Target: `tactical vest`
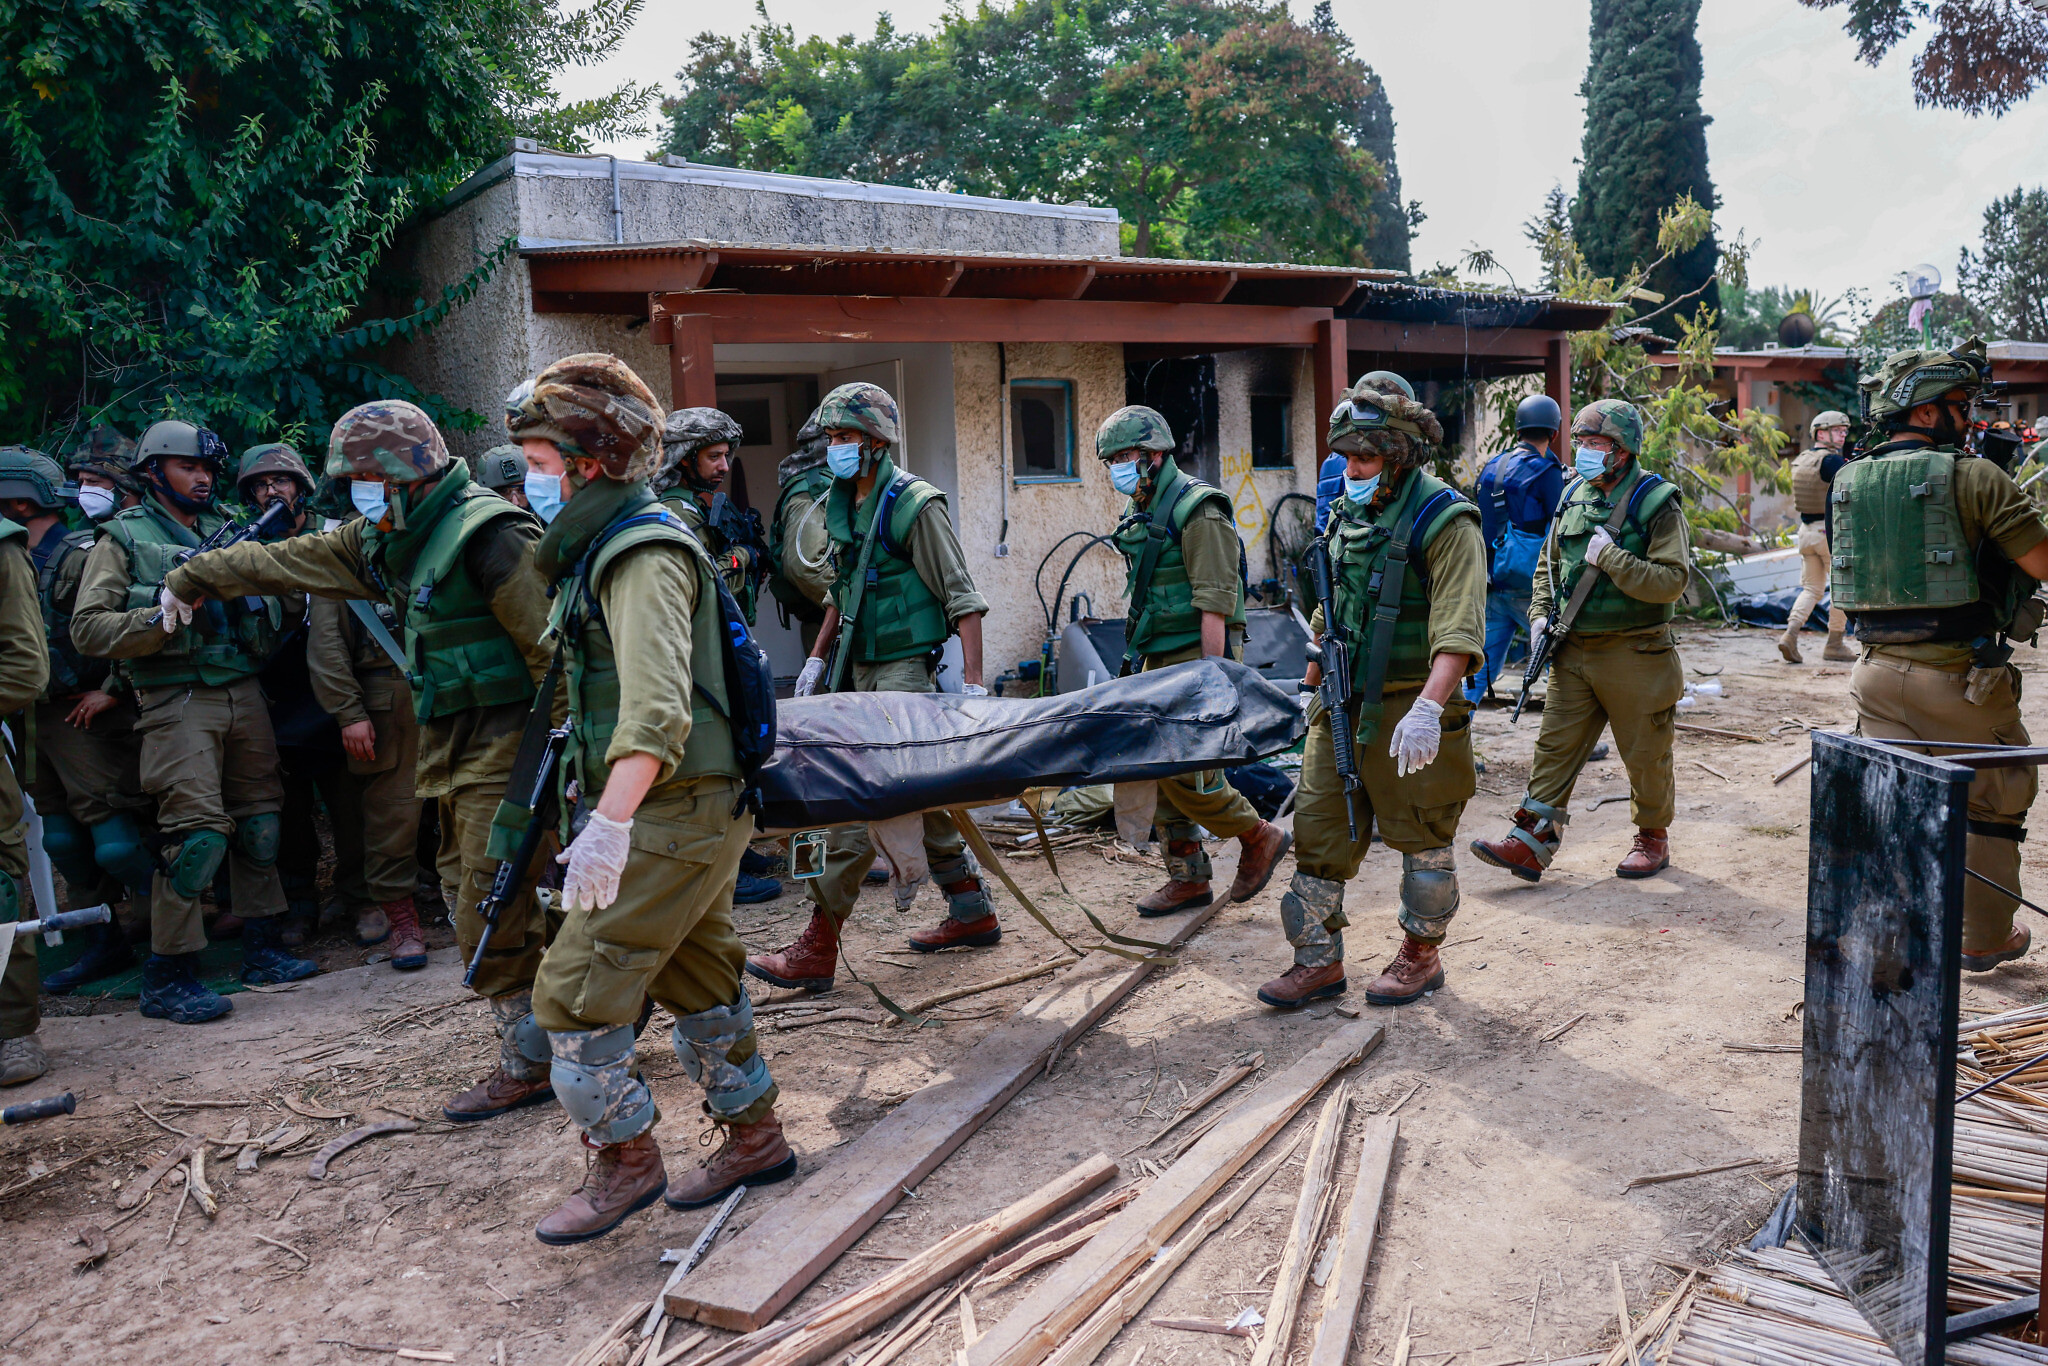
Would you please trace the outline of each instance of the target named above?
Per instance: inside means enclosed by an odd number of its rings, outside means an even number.
[[[416,509],[409,509],[406,530],[388,533],[367,527],[361,544],[372,575],[403,623],[402,643],[412,666],[416,716],[422,722],[463,711],[532,700],[533,684],[523,652],[491,611],[490,596],[469,574],[463,549],[471,538],[500,519],[529,515],[471,479],[465,464],[457,460]]]
[[[826,498],[834,481],[828,469],[820,465],[797,473],[781,486],[767,531],[769,561],[766,586],[779,605],[785,627],[791,617],[814,624],[822,620],[822,605],[811,598],[804,587],[784,574],[785,557],[799,518]]]
[[[1650,527],[1680,497],[1677,486],[1654,475],[1636,462],[1628,478],[1612,491],[1604,494],[1587,479],[1576,479],[1566,491],[1558,509],[1554,537],[1560,564],[1552,580],[1554,601],[1560,608],[1568,599],[1584,569],[1585,550],[1594,531],[1608,522],[1618,503],[1628,503],[1630,511],[1613,540],[1632,555],[1646,557]],[[1591,591],[1572,626],[1574,634],[1605,634],[1653,626],[1672,620],[1676,603],[1650,603],[1631,597],[1603,574]]]
[[[1150,509],[1164,509],[1163,515],[1139,509],[1129,501],[1112,537],[1127,562],[1126,596],[1130,605],[1126,627],[1127,649],[1132,659],[1166,655],[1200,644],[1202,612],[1195,607],[1181,539],[1187,524],[1201,507],[1215,505],[1235,528],[1235,512],[1227,494],[1180,472],[1171,456],[1159,468]],[[1240,581],[1225,631],[1245,626],[1244,592]]]
[[[203,605],[189,625],[170,635],[158,652],[120,661],[120,671],[136,689],[194,685],[224,686],[259,673],[283,637],[283,605],[275,598],[234,598]],[[122,546],[128,557],[130,582],[125,608],[130,611],[155,609],[165,576],[178,562],[178,552],[196,549],[225,524],[226,518],[210,509],[201,513],[193,530],[177,522],[153,499],[115,514],[102,525],[104,532]]]
[[[1803,517],[1819,517],[1827,511],[1828,485],[1821,475],[1821,466],[1826,457],[1837,453],[1823,447],[1815,447],[1801,453],[1793,462],[1791,469],[1795,511]]]
[[[1411,512],[1420,514],[1409,538],[1410,553],[1401,589],[1391,647],[1383,675],[1383,686],[1418,684],[1427,681],[1433,661],[1429,643],[1430,592],[1426,553],[1437,536],[1461,515],[1478,520],[1480,510],[1443,482],[1417,468],[1410,475],[1407,488],[1373,517],[1346,497],[1332,504],[1329,536],[1336,610],[1350,633],[1354,652],[1354,689],[1363,692],[1370,665],[1369,641],[1377,603],[1373,585],[1382,584],[1397,528]]]
[[[721,649],[724,633],[715,581],[717,570],[706,551],[669,508],[645,495],[627,502],[616,518],[596,536],[560,592],[554,618],[566,641],[568,700],[573,726],[559,771],[564,788],[573,777],[585,808],[594,806],[608,778],[610,766],[605,757],[618,721],[621,692],[614,646],[600,598],[606,575],[622,554],[643,546],[662,544],[676,547],[697,571],[699,592],[691,620],[692,727],[680,763],[657,792],[706,776],[741,776],[726,716],[729,710]],[[562,836],[570,838],[571,803],[563,800]],[[661,629],[664,622],[629,622],[628,629]]]
[[[97,540],[97,527],[90,526],[61,535],[47,554],[38,560],[33,549],[30,553],[36,569],[38,594],[50,657],[50,679],[42,694],[43,699],[61,698],[102,687],[111,672],[110,661],[81,655],[71,638],[71,613],[58,611],[55,600],[56,583],[65,560],[73,554],[86,555]]]
[[[740,607],[744,617],[751,626],[756,610],[755,579],[739,562],[729,540],[712,522],[710,512],[699,497],[684,485],[663,493],[660,502],[676,514],[686,528],[708,551],[718,572]]]
[[[833,602],[844,615],[867,538],[876,537],[858,610],[852,661],[871,664],[918,657],[939,648],[953,632],[943,602],[918,575],[907,544],[914,525],[926,506],[945,497],[934,485],[895,469],[892,458],[882,458],[868,500],[857,510],[853,508],[854,482],[835,480],[827,498],[826,530],[832,542],[836,576],[831,591]],[[865,513],[866,527],[856,529],[855,519]]]
[[[1833,482],[1830,586],[1833,604],[1853,616],[1859,640],[1871,643],[1970,641],[2009,630],[2018,605],[2031,596],[2038,583],[2011,564],[1988,537],[1974,547],[1965,538],[1955,498],[1955,475],[1960,458],[1954,451],[1926,445],[1877,451],[1844,465]]]

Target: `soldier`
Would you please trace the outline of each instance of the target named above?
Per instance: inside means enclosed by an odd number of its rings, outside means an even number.
[[[1331,452],[1324,460],[1318,472],[1315,522],[1317,533],[1321,533],[1327,522],[1329,504],[1343,493],[1348,457],[1342,452]],[[1354,387],[1392,394],[1411,400],[1416,397],[1412,386],[1407,379],[1392,371],[1376,370],[1364,374]]]
[[[1785,662],[1802,664],[1798,638],[1828,585],[1831,555],[1826,525],[1829,489],[1845,462],[1844,452],[1849,426],[1847,415],[1831,409],[1817,415],[1810,424],[1811,446],[1792,461],[1794,505],[1800,520],[1797,542],[1802,561],[1801,590],[1778,646]],[[1844,643],[1847,619],[1840,607],[1831,602],[1823,661],[1854,662],[1858,655]]]
[[[778,467],[778,498],[769,525],[767,587],[775,598],[785,628],[796,617],[806,652],[812,649],[834,582],[830,538],[825,527],[826,498],[834,479],[826,463],[826,438],[813,413],[798,433],[797,447]]]
[[[12,521],[0,521],[0,715],[9,715],[34,705],[48,682],[50,662],[37,600],[36,575],[27,554],[25,529]],[[32,937],[11,937],[9,948],[0,955],[0,1086],[20,1085],[42,1076],[50,1066],[37,1036],[39,1013],[36,949]],[[0,767],[0,922],[14,922],[34,913],[29,891],[23,793],[12,761]],[[10,464],[28,464],[22,448],[14,447],[0,454]],[[55,464],[35,453],[52,470]]]
[[[1895,353],[1859,385],[1878,444],[1836,474],[1831,500],[1832,597],[1854,623],[1863,654],[1849,676],[1861,734],[1878,739],[1916,739],[1965,745],[2030,743],[2019,709],[2020,681],[2007,639],[2033,637],[2042,619],[2033,592],[2048,575],[2048,529],[2025,494],[1996,463],[1962,452],[1972,404],[1991,374],[1983,343],[1974,338],[1952,351],[1910,350]],[[2025,818],[2038,789],[2034,767],[1980,769],[1969,789],[1966,866],[2006,891],[2018,891]],[[2005,893],[1970,877],[1964,881],[1962,967],[1984,972],[2028,952],[2030,930],[2012,922],[2017,903]]]
[[[1638,828],[1631,850],[1614,871],[1621,878],[1648,878],[1669,865],[1668,827],[1675,808],[1672,756],[1677,702],[1683,694],[1683,672],[1669,623],[1689,578],[1688,538],[1678,488],[1641,467],[1642,418],[1636,407],[1622,400],[1602,399],[1576,414],[1572,429],[1575,471],[1536,567],[1530,612],[1532,641],[1539,639],[1554,614],[1563,637],[1554,652],[1528,788],[1503,839],[1473,841],[1474,854],[1526,881],[1537,881],[1561,843],[1571,792],[1603,728],[1609,725],[1631,781],[1631,816]],[[1576,590],[1597,569],[1583,600]]]
[[[1558,403],[1546,394],[1523,398],[1516,410],[1517,445],[1491,459],[1478,477],[1476,491],[1489,558],[1485,660],[1467,686],[1467,697],[1475,705],[1489,694],[1493,681],[1505,670],[1508,654],[1518,633],[1526,631],[1535,562],[1563,492],[1565,474],[1553,448],[1562,417]]]
[[[516,445],[507,444],[491,448],[478,459],[477,479],[481,485],[523,509],[530,509],[524,486],[526,467],[523,454]]]
[[[508,424],[527,452],[530,488],[553,482],[534,504],[548,524],[535,561],[556,592],[556,625],[565,644],[574,731],[562,765],[566,920],[544,959],[534,993],[535,1017],[549,1033],[556,1092],[594,1154],[581,1187],[535,1228],[542,1242],[560,1246],[599,1237],[659,1197],[678,1210],[710,1204],[742,1181],[751,1186],[786,1180],[797,1167],[773,1108],[778,1092],[758,1045],[740,969],[745,955],[731,922],[731,888],[753,824],[734,812],[745,778],[736,754],[725,660],[728,628],[715,567],[704,549],[646,486],[660,458],[661,410],[637,374],[614,356],[584,353],[550,365]],[[671,1041],[686,1073],[705,1088],[704,1111],[725,1133],[716,1152],[670,1183],[652,1131],[659,1111],[634,1062],[635,1022],[649,996],[676,1017]]]
[[[975,588],[940,490],[896,466],[901,424],[894,398],[874,384],[850,383],[830,391],[814,418],[828,440],[827,461],[832,478],[825,519],[835,565],[830,602],[795,691],[805,697],[819,690],[933,692],[936,662],[946,640],[957,631],[962,643],[964,693],[983,697],[981,620],[989,605]],[[823,875],[811,881],[814,912],[804,932],[784,949],[747,960],[747,972],[780,987],[828,990],[834,978],[840,930],[876,857],[869,834],[860,829],[833,834]],[[916,952],[995,945],[1002,935],[992,904],[953,820],[941,811],[924,815],[924,844],[932,877],[947,897],[949,914],[936,925],[908,937]],[[833,678],[826,679],[827,661],[842,654]],[[838,654],[842,621],[853,620]]]
[[[199,899],[226,860],[235,912],[244,923],[242,981],[268,985],[308,978],[318,967],[285,951],[280,938],[285,901],[277,870],[283,794],[274,734],[257,676],[279,641],[284,615],[275,598],[232,596],[197,615],[167,613],[159,605],[160,588],[176,559],[222,529],[214,497],[228,454],[218,435],[185,421],[154,423],[140,438],[133,473],[150,491],[145,501],[106,520],[84,566],[72,622],[72,641],[84,655],[116,660],[116,674],[136,691],[140,781],[155,800],[158,826],[169,847],[151,892],[152,955],[143,968],[141,1013],[177,1023],[200,1023],[229,1013],[233,1004],[200,983],[195,967],[206,942]]]
[[[1281,901],[1281,919],[1296,959],[1289,971],[1260,988],[1260,1001],[1288,1010],[1346,990],[1343,945],[1345,883],[1356,876],[1375,835],[1403,856],[1398,921],[1405,940],[1393,960],[1367,988],[1368,1004],[1403,1005],[1420,999],[1446,981],[1439,951],[1460,901],[1452,842],[1476,781],[1469,734],[1472,705],[1459,691],[1459,682],[1479,665],[1487,563],[1476,507],[1418,466],[1443,435],[1439,421],[1423,404],[1360,383],[1331,414],[1329,445],[1348,456],[1344,488],[1326,524],[1333,602],[1319,605],[1312,624],[1322,640],[1340,623],[1351,646],[1355,765],[1361,787],[1347,804],[1329,717],[1319,694],[1312,701],[1295,817],[1297,871]],[[1398,607],[1390,630],[1375,629],[1388,602]],[[1320,667],[1310,664],[1309,684],[1321,682]]]
[[[495,826],[524,722],[550,653],[539,643],[548,612],[547,587],[533,570],[531,550],[540,533],[534,518],[475,484],[465,462],[453,460],[430,417],[410,403],[383,399],[346,412],[331,433],[326,474],[343,482],[360,516],[334,530],[266,545],[242,544],[179,566],[165,582],[166,611],[182,614],[199,598],[296,589],[339,600],[383,601],[400,617],[415,684],[419,728],[416,792],[438,804],[442,882],[458,889],[454,918],[460,948],[466,960],[482,934],[477,908],[525,822]],[[505,908],[473,987],[489,1000],[500,1038],[499,1064],[489,1077],[443,1104],[444,1114],[458,1122],[479,1121],[552,1098],[544,1033],[531,1020],[531,989],[546,939],[546,924],[527,878],[522,896]],[[384,905],[396,933],[404,910]]]
[[[1241,657],[1245,627],[1242,556],[1231,499],[1221,491],[1181,473],[1173,456],[1177,443],[1165,418],[1149,407],[1129,406],[1112,413],[1097,430],[1096,447],[1116,491],[1127,499],[1113,536],[1128,565],[1125,668],[1157,669],[1206,657]],[[1136,902],[1140,917],[1158,917],[1212,904],[1211,865],[1196,827],[1240,841],[1239,864],[1227,898],[1239,903],[1263,890],[1294,837],[1263,819],[1218,769],[1159,780],[1154,825],[1165,846],[1166,884]]]
[[[94,524],[102,523],[115,512],[138,505],[143,495],[143,488],[130,474],[136,444],[109,425],[102,423],[94,426],[67,459],[65,468],[79,489],[78,505],[81,513]]]

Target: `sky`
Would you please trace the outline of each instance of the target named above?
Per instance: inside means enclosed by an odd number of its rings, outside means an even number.
[[[2048,91],[1998,120],[1915,108],[1908,80],[1913,40],[1875,69],[1859,64],[1835,10],[1812,10],[1793,0],[1706,0],[1700,22],[1711,175],[1722,203],[1716,221],[1724,239],[1740,231],[1753,245],[1751,283],[1791,285],[1830,297],[1859,288],[1879,303],[1896,293],[1899,273],[1919,261],[1933,262],[1952,286],[1959,249],[1978,245],[1985,204],[2017,187],[2048,184]],[[1584,107],[1578,91],[1587,56],[1588,0],[1335,0],[1336,18],[1386,83],[1397,123],[1396,152],[1406,198],[1419,200],[1428,216],[1413,247],[1415,268],[1457,261],[1474,246],[1490,249],[1525,287],[1538,276],[1536,257],[1520,231],[1553,183],[1575,188]],[[583,97],[634,79],[672,92],[692,36],[707,29],[736,35],[756,22],[754,0],[650,0],[636,29],[611,61],[564,75],[562,92]],[[941,0],[768,0],[771,18],[807,34],[868,33],[884,11],[902,31],[930,27],[945,9]],[[598,149],[644,156],[652,139]],[[1314,0],[1293,0],[1303,20]]]

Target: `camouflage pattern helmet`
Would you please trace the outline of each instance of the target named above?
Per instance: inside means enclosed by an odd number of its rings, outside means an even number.
[[[1326,443],[1331,450],[1346,454],[1379,455],[1390,462],[1395,470],[1419,464],[1432,444],[1443,441],[1442,426],[1434,413],[1418,401],[1381,387],[1368,376],[1355,385],[1331,413]]]
[[[451,457],[435,422],[420,408],[407,401],[386,399],[363,404],[345,413],[332,429],[325,474],[338,479],[388,480],[408,484],[434,477],[448,466]]]
[[[1131,405],[1116,410],[1101,423],[1096,436],[1096,454],[1105,462],[1117,455],[1132,450],[1151,452],[1173,452],[1179,447],[1168,421],[1157,410],[1141,405]]]
[[[714,407],[693,407],[675,410],[668,415],[662,437],[663,458],[651,485],[657,489],[666,489],[687,481],[693,488],[706,487],[695,475],[695,456],[708,446],[724,443],[736,451],[745,435],[739,423],[726,413]]]
[[[74,477],[81,473],[90,473],[110,480],[122,491],[139,495],[143,491],[130,472],[138,444],[109,424],[103,422],[94,425],[71,451],[65,463],[66,472]]]
[[[228,451],[224,441],[215,433],[188,421],[168,419],[156,422],[146,429],[137,445],[134,466],[139,467],[163,457],[175,457],[201,460],[223,470],[228,463]]]
[[[1383,393],[1396,393],[1410,400],[1414,400],[1416,395],[1411,383],[1394,371],[1376,370],[1366,373],[1354,386],[1354,390],[1368,387]]]
[[[800,475],[823,466],[826,461],[827,438],[814,413],[801,427],[796,438],[796,449],[783,459],[778,466],[778,487],[785,486]]]
[[[0,446],[0,499],[20,499],[32,502],[42,511],[56,511],[66,506],[62,494],[65,481],[64,471],[55,461],[39,450],[19,445]]]
[[[1607,437],[1632,456],[1641,454],[1643,423],[1641,412],[1632,404],[1620,399],[1607,398],[1595,401],[1574,415],[1571,431],[1572,436],[1595,435]]]
[[[1816,415],[1809,424],[1809,433],[1816,436],[1823,429],[1835,427],[1847,427],[1852,423],[1848,415],[1838,410],[1826,410]]]
[[[855,382],[839,386],[826,395],[813,417],[821,432],[836,429],[859,430],[892,448],[901,443],[901,420],[897,402],[885,389],[871,383]]]
[[[1989,378],[1990,368],[1983,340],[1973,337],[1951,351],[1905,350],[1888,355],[1875,373],[1859,381],[1859,388],[1868,418],[1875,421],[1906,413],[1917,404],[1928,403],[1959,387],[1974,395]]]
[[[605,477],[630,483],[652,477],[660,460],[664,411],[642,379],[622,359],[607,353],[577,353],[550,364],[535,378],[531,392],[520,398],[521,389],[508,398],[507,426],[515,440],[541,439],[553,442],[566,458],[595,459]]]
[[[249,448],[243,455],[236,481],[238,491],[247,497],[249,483],[262,475],[281,473],[291,476],[301,486],[301,496],[309,495],[315,490],[315,480],[296,448],[284,443],[266,443]]]
[[[495,489],[522,486],[527,467],[523,452],[516,445],[506,444],[490,448],[479,457],[476,475],[479,483],[488,488]]]

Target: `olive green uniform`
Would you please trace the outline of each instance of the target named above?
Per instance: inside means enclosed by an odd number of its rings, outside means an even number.
[[[710,525],[710,510],[703,499],[687,488],[679,487],[665,494],[661,501],[679,516],[685,526],[710,553],[722,579],[751,624],[754,618],[752,562],[753,548],[746,546],[735,548]]]
[[[1631,782],[1631,819],[1640,829],[1668,829],[1675,812],[1673,753],[1677,701],[1684,695],[1683,671],[1669,621],[1690,577],[1686,520],[1675,495],[1657,508],[1654,489],[1644,497],[1646,525],[1632,516],[1613,534],[1616,547],[1601,558],[1604,581],[1594,589],[1569,635],[1555,652],[1523,808],[1563,825],[1576,780],[1603,729],[1609,727]],[[1634,461],[1615,490],[1604,494],[1583,478],[1568,488],[1536,564],[1530,616],[1552,618],[1575,588],[1590,537],[1649,475]]]
[[[0,519],[0,715],[8,715],[32,706],[47,684],[50,666],[34,570],[27,555],[25,529],[14,523]],[[21,787],[11,763],[0,767],[0,921],[14,922],[30,911],[27,852],[22,826],[25,811]],[[39,979],[33,939],[16,938],[0,973],[0,1039],[22,1038],[35,1033],[39,1022]]]
[[[192,622],[169,634],[155,618],[159,572],[135,566],[129,542],[161,560],[169,547],[195,547],[221,524],[217,513],[204,513],[195,532],[174,520],[154,496],[104,522],[81,576],[72,623],[72,640],[85,655],[120,661],[116,671],[136,686],[140,782],[155,801],[158,828],[183,846],[172,858],[174,870],[185,863],[184,851],[192,851],[199,869],[207,862],[203,838],[209,831],[225,841],[234,911],[242,920],[269,919],[287,907],[276,864],[284,792],[269,709],[255,676],[277,640],[283,608],[260,589],[238,590],[202,607]],[[199,900],[211,876],[181,885],[175,873],[154,879],[151,911],[152,949],[163,956],[196,953],[206,945]]]
[[[420,733],[410,685],[347,603],[317,597],[311,605],[308,627],[308,666],[315,698],[342,728],[368,721],[374,728],[374,757],[367,761],[347,757],[345,782],[338,785],[342,810],[331,811],[336,837],[336,885],[344,901],[356,906],[379,905],[411,897],[415,888],[420,801],[416,788]],[[396,626],[396,617],[385,604],[373,605],[389,615],[387,630]]]

